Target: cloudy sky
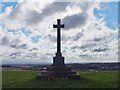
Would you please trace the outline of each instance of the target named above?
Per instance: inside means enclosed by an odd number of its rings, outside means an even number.
[[[52,63],[53,56],[55,56],[56,50],[56,38],[57,30],[53,28],[53,24],[57,24],[56,20],[60,18],[65,25],[65,27],[66,28],[62,29],[62,53],[65,58],[65,62],[68,63],[95,62],[117,62],[118,60],[118,5],[117,0],[114,3],[113,0],[102,0],[105,2],[99,2],[99,0],[95,0],[94,2],[86,2],[82,0],[81,0],[74,2],[73,1],[69,2],[58,2],[55,0],[49,0],[49,2],[44,0],[31,1],[29,0],[11,0],[11,2],[6,1],[8,0],[3,0],[0,4],[1,9],[0,12],[0,48],[1,46],[0,53],[0,57],[3,64],[28,63]]]

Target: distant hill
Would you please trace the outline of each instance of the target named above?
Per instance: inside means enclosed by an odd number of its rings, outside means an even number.
[[[120,62],[114,62],[110,63],[73,63],[65,64],[70,67],[74,70],[85,70],[83,69],[88,70],[86,69],[91,70],[118,70],[119,68]],[[1,66],[4,68],[6,67],[9,68],[21,68],[26,70],[27,69],[31,70],[41,68],[41,69],[47,66],[50,66],[52,64],[6,64]]]

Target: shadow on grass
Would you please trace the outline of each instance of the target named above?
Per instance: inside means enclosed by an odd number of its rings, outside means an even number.
[[[96,88],[105,86],[101,84],[103,83],[101,83],[97,82],[88,78],[82,77],[81,80],[64,80],[60,79],[52,80],[36,80],[35,78],[28,80],[27,80],[18,84],[20,85],[15,87],[17,88]]]
[[[3,83],[3,88],[104,88],[117,87],[117,83],[116,78],[117,74],[113,73],[114,72],[110,73],[104,73],[102,72],[92,73],[84,72],[86,73],[82,72],[81,75],[81,80],[64,80],[60,79],[52,80],[36,80],[35,78],[37,73],[35,72],[29,72],[31,71],[25,72],[21,72],[21,71],[19,72],[4,72]]]

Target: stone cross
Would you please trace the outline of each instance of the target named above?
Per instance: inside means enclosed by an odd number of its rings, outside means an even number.
[[[64,24],[61,24],[61,19],[57,19],[57,25],[54,25],[53,23],[53,28],[57,28],[57,53],[59,53],[60,55],[61,51],[61,28],[64,28]]]
[[[57,19],[57,25],[54,25],[53,23],[53,28],[57,28],[57,52],[55,57],[53,57],[53,66],[65,66],[64,61],[64,57],[62,57],[61,48],[61,28],[64,28],[64,24],[61,24],[61,19]]]

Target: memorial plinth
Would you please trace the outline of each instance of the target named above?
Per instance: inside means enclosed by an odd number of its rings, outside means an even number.
[[[57,28],[57,52],[55,57],[53,57],[53,64],[51,66],[47,67],[46,66],[46,70],[41,71],[41,73],[36,76],[36,78],[41,80],[42,79],[57,79],[57,78],[72,79],[79,80],[80,79],[80,75],[76,75],[76,72],[71,69],[71,67],[67,67],[64,62],[64,57],[62,56],[61,49],[61,33],[60,29],[63,28],[64,28],[64,24],[61,24],[61,20],[59,19],[57,19],[57,25],[53,25],[53,28]]]

